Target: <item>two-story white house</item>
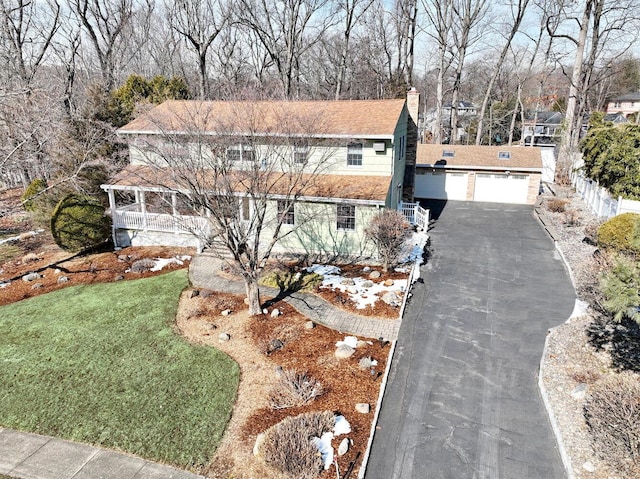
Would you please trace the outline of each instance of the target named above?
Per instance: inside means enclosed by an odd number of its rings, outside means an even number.
[[[108,193],[113,226],[113,240],[117,248],[132,245],[181,245],[202,248],[212,245],[206,238],[221,233],[212,226],[211,217],[220,212],[198,207],[198,201],[223,195],[230,200],[220,208],[249,225],[258,213],[266,215],[259,233],[269,240],[279,236],[272,252],[303,253],[349,256],[370,256],[374,254],[366,240],[365,230],[373,216],[382,208],[397,208],[402,200],[411,201],[413,181],[404,182],[405,170],[412,179],[415,162],[415,125],[408,111],[406,100],[360,101],[279,101],[233,102],[168,101],[143,114],[117,132],[129,145],[130,164],[102,187]]]

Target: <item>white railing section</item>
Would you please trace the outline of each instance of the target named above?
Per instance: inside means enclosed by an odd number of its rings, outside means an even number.
[[[421,228],[426,231],[428,229],[429,219],[429,210],[423,208],[417,203],[400,202],[398,206],[398,210],[404,215],[408,222]]]
[[[117,209],[113,217],[113,223],[114,227],[119,228],[180,233],[191,233],[199,236],[205,234],[209,229],[209,223],[206,218],[194,216],[188,216],[152,213],[144,213],[133,211],[128,211],[121,209]]]
[[[600,218],[610,218],[626,212],[640,213],[640,201],[630,200],[619,197],[616,199],[610,196],[609,192],[595,181],[584,177],[581,173],[577,173],[572,177],[572,182],[577,192],[585,202],[593,213]]]

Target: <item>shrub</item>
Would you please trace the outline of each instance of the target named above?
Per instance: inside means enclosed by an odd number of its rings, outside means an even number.
[[[599,246],[622,252],[636,254],[640,254],[640,215],[633,213],[625,213],[612,218],[600,226],[598,230],[597,241]]]
[[[587,224],[584,228],[584,237],[583,241],[591,245],[596,245],[597,243],[598,230],[602,223],[596,220],[597,221],[592,221]]]
[[[371,222],[365,232],[369,240],[373,242],[377,249],[379,257],[382,262],[383,271],[387,272],[390,267],[394,266],[397,261],[405,241],[410,232],[410,227],[403,214],[397,210],[385,209],[372,218]]]
[[[640,380],[636,374],[627,372],[608,377],[593,385],[593,389],[584,406],[584,416],[592,438],[595,453],[606,462],[629,477],[640,477],[640,436],[637,432],[640,428]]]
[[[76,194],[70,194],[63,198],[54,209],[51,218],[51,232],[55,241],[62,249],[75,251],[94,246],[103,242],[109,237],[110,229],[110,220],[105,214],[104,207],[97,200]]]
[[[318,476],[322,467],[322,461],[317,449],[311,442],[311,437],[319,437],[324,433],[332,430],[335,425],[335,415],[329,411],[302,414],[294,417],[290,417],[275,425],[265,432],[265,437],[260,449],[266,463],[276,468],[294,479],[311,479]]]
[[[640,269],[637,263],[632,259],[621,255],[617,258],[613,268],[604,275],[601,282],[601,288],[605,298],[604,307],[608,312],[614,315],[614,319],[619,322],[624,318],[628,318],[640,323]]]
[[[282,409],[306,405],[323,393],[323,388],[320,382],[305,372],[301,373],[294,369],[286,370],[282,372],[280,380],[273,388],[269,397],[271,407],[275,409]]]
[[[21,198],[24,207],[27,211],[31,212],[35,210],[36,206],[35,202],[35,198],[43,191],[47,188],[47,184],[46,180],[38,178],[32,181],[25,190]]]
[[[566,208],[568,201],[564,199],[556,198],[551,198],[547,203],[547,209],[552,212],[559,213],[564,212]]]

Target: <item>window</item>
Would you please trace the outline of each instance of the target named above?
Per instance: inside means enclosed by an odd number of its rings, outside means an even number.
[[[355,230],[355,205],[337,205],[337,230]]]
[[[254,161],[255,157],[253,148],[251,146],[247,145],[242,145],[242,160],[245,161],[250,162]]]
[[[353,142],[348,144],[347,151],[347,166],[362,166],[363,150],[363,146],[362,142]]]
[[[621,107],[621,103],[619,102],[615,102],[614,107],[615,108],[619,108]]]
[[[226,152],[227,158],[230,161],[240,161],[242,158],[242,151],[240,146],[232,146],[234,147],[229,147]]]
[[[444,150],[442,154],[443,157],[453,157],[455,156],[455,152],[452,150]]]
[[[278,213],[278,217],[282,219],[282,224],[289,225],[294,225],[295,223],[294,204],[283,200],[278,200],[277,203]]]
[[[309,150],[308,146],[304,145],[294,145],[293,158],[295,164],[306,164],[308,159]]]
[[[501,159],[507,160],[511,158],[511,155],[509,151],[499,151],[498,154],[498,158]]]

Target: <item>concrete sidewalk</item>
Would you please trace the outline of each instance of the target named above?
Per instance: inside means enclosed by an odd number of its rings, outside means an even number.
[[[357,336],[376,339],[381,338],[390,341],[396,340],[400,325],[400,319],[392,319],[380,318],[357,315],[335,307],[316,295],[308,293],[297,292],[289,295],[283,299],[312,321],[338,331]],[[189,278],[194,287],[215,291],[239,294],[246,294],[243,281],[234,281],[217,274],[221,267],[221,261],[211,256],[199,255],[193,258],[189,270]],[[275,297],[280,293],[278,289],[262,286],[260,290],[263,295]]]
[[[191,473],[155,463],[133,456],[83,444],[40,435],[0,428],[0,474],[22,479],[197,479],[203,477]]]

